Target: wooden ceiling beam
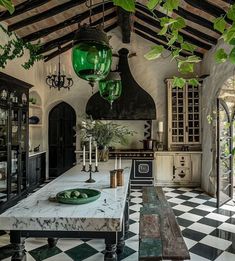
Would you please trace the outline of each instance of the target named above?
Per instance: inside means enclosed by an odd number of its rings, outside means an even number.
[[[165,44],[159,41],[155,38],[153,38],[146,34],[142,32],[142,31],[135,28],[134,27],[134,32],[138,35],[147,40],[150,41],[155,44],[159,45],[163,45],[165,49],[168,49],[168,46]],[[187,57],[188,55],[182,52],[180,52],[180,55],[184,57]]]
[[[197,39],[196,39],[189,35],[185,34],[182,32],[180,32],[180,34],[184,39],[184,40],[193,44],[197,46],[207,50],[211,49],[212,46],[206,43],[202,42]],[[149,24],[160,29],[162,28],[159,22],[153,18],[149,17],[138,11],[136,11],[135,14],[135,16],[148,24]]]
[[[188,11],[180,7],[178,7],[178,10],[174,10],[174,14],[175,13],[180,16],[181,16],[185,19],[202,26],[215,32],[220,33],[213,28],[213,23],[206,19],[202,17]],[[147,13],[152,16],[152,13],[146,7],[141,4],[137,3],[137,7],[138,9]],[[161,18],[165,16],[166,15],[157,10],[152,11],[154,12],[157,17]]]
[[[51,1],[52,0],[27,0],[22,3],[15,6],[15,11],[11,15],[8,11],[4,11],[0,12],[0,21],[1,21],[12,18],[16,16],[31,10],[42,5],[47,3]]]
[[[33,41],[50,34],[58,30],[62,29],[66,27],[74,24],[78,24],[85,19],[89,17],[90,13],[90,11],[88,10],[84,12],[76,15],[62,22],[52,26],[42,29],[38,31],[22,37],[23,40],[27,42],[29,41]],[[92,15],[95,15],[103,11],[103,4],[101,4],[97,6],[92,8]],[[104,5],[105,11],[110,9],[113,7],[113,3],[111,2],[106,2]]]
[[[29,25],[33,24],[37,22],[48,18],[58,14],[62,12],[66,11],[72,8],[80,5],[86,2],[86,0],[80,0],[76,1],[72,0],[71,1],[61,4],[43,12],[33,16],[31,16],[27,18],[10,25],[9,24],[8,30],[10,31],[14,31],[26,26]]]
[[[166,37],[161,35],[158,35],[158,33],[143,25],[137,22],[134,22],[134,27],[156,38],[157,39],[161,40],[165,45],[168,41]],[[203,58],[203,53],[197,51],[193,52],[201,58]],[[178,43],[174,43],[173,46],[176,46],[174,47],[180,48],[180,44]]]
[[[60,54],[65,52],[72,48],[73,46],[73,42],[70,43],[60,49],[60,50],[61,51],[57,50],[45,56],[44,57],[44,62],[47,62]],[[105,32],[108,32],[113,29],[117,27],[117,22],[113,23],[113,24],[109,26],[104,29]]]
[[[130,43],[131,31],[131,13],[127,11],[120,7],[117,7],[118,19],[118,23],[121,28],[122,34],[122,42],[125,43]]]
[[[192,0],[183,0],[187,3],[192,6],[209,14],[217,18],[217,17],[224,16],[226,14],[225,10],[213,4],[212,4],[206,0],[196,0],[198,1]],[[233,21],[227,18],[225,18],[226,22],[232,25]]]
[[[222,0],[222,1],[227,3],[230,4],[234,4],[235,2],[235,0]]]
[[[67,34],[62,36],[62,37],[54,39],[42,45],[39,51],[39,54],[41,54],[49,51],[57,47],[61,46],[70,41],[73,40],[77,31],[78,30],[76,30]],[[110,20],[116,17],[116,11],[113,12],[104,16],[104,20],[105,22]],[[90,25],[92,26],[96,26],[100,24],[102,24],[103,20],[103,17],[95,21]]]

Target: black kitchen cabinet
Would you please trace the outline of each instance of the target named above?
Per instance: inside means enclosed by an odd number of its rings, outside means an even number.
[[[29,88],[33,86],[29,84],[0,72],[0,212],[13,205],[20,199],[27,194],[28,185],[28,102]]]
[[[33,155],[29,157],[29,189],[30,193],[32,191],[45,181],[46,167],[45,161],[46,159],[46,152],[34,155]]]

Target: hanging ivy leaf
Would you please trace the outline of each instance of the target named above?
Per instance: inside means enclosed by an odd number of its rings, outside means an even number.
[[[233,4],[229,9],[227,13],[227,17],[232,20],[235,21],[235,4]]]
[[[175,19],[175,21],[171,26],[172,31],[177,30],[179,30],[185,27],[186,26],[186,22],[185,21],[182,17],[179,17]]]
[[[162,2],[162,0],[149,0],[146,6],[151,10],[154,10],[156,6]]]
[[[217,50],[215,54],[215,59],[217,63],[222,63],[226,61],[228,57],[228,56],[224,49],[222,48],[221,48]]]
[[[162,52],[163,52],[164,48],[162,45],[159,45],[152,47],[150,51],[143,56],[148,60],[152,60],[156,59],[160,57]]]
[[[195,55],[194,55],[187,57],[186,62],[195,63],[197,63],[201,61],[201,58]]]
[[[226,22],[224,18],[225,17],[219,17],[217,18],[213,21],[214,25],[213,24],[214,29],[222,33],[224,32],[226,26]]]
[[[185,79],[180,77],[176,77],[174,76],[173,78],[172,87],[176,87],[183,88],[185,86],[186,82],[186,80]]]
[[[13,5],[11,0],[0,0],[0,5],[6,8],[10,13],[11,15],[15,10],[14,5]]]
[[[183,62],[179,62],[178,64],[178,68],[181,73],[185,74],[192,73],[194,70],[194,63]]]
[[[172,60],[177,58],[178,56],[179,58],[179,54],[181,50],[182,49],[176,48],[178,49],[175,49],[171,52],[172,56]]]
[[[235,64],[235,46],[231,51],[229,55],[229,59],[232,64]]]
[[[180,0],[166,0],[163,6],[163,7],[166,11],[171,12],[175,9],[178,10],[178,7],[180,3]]]
[[[221,37],[222,38],[223,38],[226,43],[228,43],[233,39],[235,38],[235,25],[232,26],[228,29],[225,31]]]
[[[174,32],[176,33],[172,34],[172,37],[171,37],[169,42],[166,44],[169,46],[173,45],[176,41],[178,38],[178,32]]]
[[[196,47],[196,46],[192,44],[187,42],[183,42],[181,45],[181,47],[182,49],[193,53],[195,51]]]
[[[113,3],[116,5],[121,7],[127,11],[132,12],[136,11],[135,10],[135,0],[124,0],[126,1],[120,0],[113,0]]]
[[[189,85],[194,86],[194,87],[199,85],[199,81],[195,78],[190,78],[192,79],[188,79],[188,81],[187,81]]]

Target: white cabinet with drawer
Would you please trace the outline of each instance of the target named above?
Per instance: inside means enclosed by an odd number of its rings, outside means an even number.
[[[155,153],[154,170],[154,184],[158,186],[187,186],[191,187],[200,186],[201,176],[201,152],[181,152],[164,151]]]

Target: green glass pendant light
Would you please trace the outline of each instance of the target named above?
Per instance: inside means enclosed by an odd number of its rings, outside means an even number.
[[[114,100],[118,99],[121,95],[122,90],[122,86],[120,74],[117,72],[110,72],[106,78],[102,80],[99,81],[99,90],[101,97],[108,101],[110,104],[112,109],[112,104]]]
[[[93,27],[88,27],[84,26],[78,30],[75,40],[75,44],[72,51],[72,62],[75,73],[81,78],[90,82],[98,81],[105,78],[108,74],[110,70],[112,62],[112,52],[110,47],[108,43],[108,39],[105,33],[101,30],[97,28]]]

